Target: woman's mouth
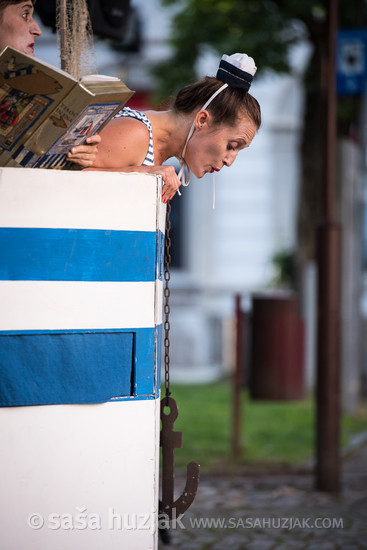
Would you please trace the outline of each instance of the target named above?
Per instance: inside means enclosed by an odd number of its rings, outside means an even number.
[[[219,172],[220,169],[215,167],[211,167],[210,173],[217,172]]]

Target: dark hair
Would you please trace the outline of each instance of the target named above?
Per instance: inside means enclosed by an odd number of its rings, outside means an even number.
[[[261,124],[261,114],[260,105],[254,97],[243,89],[228,86],[209,104],[208,109],[213,117],[214,123],[219,125],[221,124],[234,125],[243,115],[247,116],[253,121],[258,129]],[[173,110],[178,113],[190,113],[196,109],[201,109],[206,102],[223,84],[223,82],[213,77],[206,77],[202,80],[186,86],[179,91],[172,105]]]

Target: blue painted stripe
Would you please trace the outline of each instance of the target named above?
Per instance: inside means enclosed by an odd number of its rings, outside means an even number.
[[[159,395],[160,348],[161,326],[139,329],[71,331],[0,331],[0,407],[56,404],[76,404],[97,403],[130,399],[153,399]]]
[[[157,259],[157,270],[156,279],[161,280],[163,280],[164,276],[164,267],[165,245],[165,236],[162,231],[157,230],[157,253],[156,251]]]
[[[156,268],[157,240],[163,239],[156,232],[83,229],[18,228],[17,228],[0,228],[0,280],[36,280],[59,281],[154,281],[156,277]],[[162,277],[162,258],[159,257],[159,273]]]

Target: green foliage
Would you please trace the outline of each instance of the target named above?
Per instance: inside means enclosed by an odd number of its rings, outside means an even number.
[[[289,63],[289,53],[290,47],[301,40],[307,39],[319,53],[324,48],[326,35],[326,0],[161,0],[163,9],[167,6],[176,8],[177,12],[173,19],[171,37],[169,41],[172,51],[170,58],[153,68],[158,87],[157,99],[167,98],[183,86],[196,80],[195,64],[203,50],[210,49],[220,56],[224,53],[246,52],[256,60],[259,73],[267,69],[279,72],[288,72],[290,68]],[[339,27],[360,27],[367,21],[367,4],[357,0],[339,0]],[[313,69],[314,79],[319,87],[319,69],[317,64]]]
[[[315,435],[315,406],[311,399],[296,401],[268,401],[252,400],[244,391],[242,407],[242,437],[243,451],[239,463],[253,465],[296,464],[305,464],[314,457]],[[192,386],[178,385],[172,389],[172,397],[177,401],[179,408],[179,415],[174,429],[183,432],[183,448],[175,450],[175,462],[178,467],[183,467],[192,460],[201,464],[203,468],[208,468],[230,464],[232,404],[231,385],[226,382]],[[353,434],[367,430],[367,406],[362,406],[355,414],[342,416],[342,446],[346,445]]]
[[[294,251],[290,250],[280,250],[273,256],[272,260],[275,270],[275,276],[271,283],[272,287],[273,286],[284,288],[295,288],[295,283],[296,275],[295,262],[296,260]]]
[[[172,48],[172,55],[168,60],[155,68],[154,73],[162,92],[171,94],[184,85],[196,79],[195,64],[204,47],[210,48],[220,56],[224,53],[247,52],[255,59],[258,66],[263,70],[269,68],[279,72],[289,72],[289,59],[288,54],[290,46],[309,34],[308,26],[312,27],[318,24],[318,20],[323,18],[323,2],[317,1],[277,0],[217,0],[162,0],[163,6],[175,6],[179,9],[173,20],[170,44]]]

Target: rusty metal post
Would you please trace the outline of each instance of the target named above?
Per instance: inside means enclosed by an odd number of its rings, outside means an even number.
[[[235,301],[235,311],[236,327],[235,331],[236,337],[236,347],[235,370],[233,378],[233,407],[232,430],[232,458],[237,459],[241,453],[241,400],[243,373],[242,374],[243,363],[243,315],[241,305],[241,296],[236,294]]]
[[[337,222],[336,207],[336,102],[335,79],[336,41],[338,4],[337,0],[328,0],[328,20],[327,51],[325,67],[326,77],[322,92],[326,115],[326,148],[324,202],[323,207],[324,219],[318,228],[317,237],[318,285],[318,341],[317,346],[316,435],[316,488],[325,491],[340,491],[340,459],[339,455],[340,427],[340,328],[341,306],[340,274],[341,270],[341,225]]]

